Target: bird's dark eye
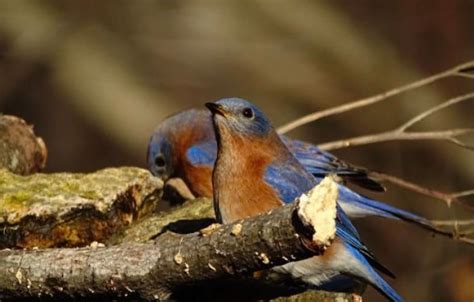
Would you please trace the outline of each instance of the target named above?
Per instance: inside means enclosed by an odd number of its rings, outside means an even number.
[[[155,163],[157,167],[164,167],[166,163],[164,157],[162,155],[158,155],[155,159]]]
[[[253,118],[254,114],[253,110],[250,108],[244,108],[242,112],[243,116],[250,119]]]

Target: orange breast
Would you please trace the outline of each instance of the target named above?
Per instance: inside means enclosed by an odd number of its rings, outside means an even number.
[[[224,223],[228,223],[251,216],[260,214],[282,205],[282,203],[277,193],[264,180],[264,173],[268,164],[272,162],[275,158],[270,145],[266,142],[253,140],[251,143],[251,148],[249,148],[250,144],[246,141],[238,139],[234,139],[228,143],[233,147],[224,150],[220,153],[218,163],[214,176],[214,183],[218,188],[218,207]]]
[[[194,166],[189,163],[185,161],[182,167],[182,177],[194,195],[198,197],[205,197],[212,198],[213,194],[212,183],[212,168],[207,166],[199,165],[201,166]]]
[[[195,196],[200,197],[212,197],[212,167],[206,166],[194,166],[187,161],[186,153],[191,146],[203,142],[215,139],[215,135],[208,111],[203,114],[200,110],[192,117],[195,119],[191,119],[184,122],[179,129],[173,129],[171,140],[173,141],[174,150],[173,151],[173,165],[177,176],[183,179]]]

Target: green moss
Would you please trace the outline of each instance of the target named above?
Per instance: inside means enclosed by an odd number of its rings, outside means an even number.
[[[17,192],[15,194],[7,195],[6,198],[10,203],[21,203],[27,201],[31,199],[33,195],[31,192],[21,191]]]
[[[109,244],[117,244],[123,242],[144,242],[148,240],[153,236],[162,232],[164,227],[174,222],[182,220],[192,220],[215,219],[212,200],[205,198],[198,198],[198,199],[187,201],[182,205],[175,207],[168,211],[160,213],[159,215],[151,215],[140,220],[133,224],[123,232],[114,234],[107,242]]]
[[[19,191],[11,194],[5,194],[0,201],[0,214],[10,213],[10,212],[23,210],[28,207],[28,202],[32,200],[33,194],[30,192],[23,191]]]
[[[106,211],[114,201],[117,195],[125,192],[133,186],[138,185],[140,196],[144,197],[158,188],[162,188],[163,184],[161,180],[151,176],[149,172],[143,169],[130,167],[110,168],[101,170],[94,173],[86,174],[73,173],[35,174],[28,176],[15,175],[4,169],[0,170],[0,216],[14,217],[8,222],[15,223],[27,215],[61,215],[74,208],[82,207],[85,203],[99,206],[100,210]]]
[[[0,169],[0,185],[5,185],[11,183],[14,179],[16,175],[7,171],[6,169]],[[1,190],[0,192],[1,194]]]

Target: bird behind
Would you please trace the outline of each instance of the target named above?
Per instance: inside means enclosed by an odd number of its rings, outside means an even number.
[[[182,178],[196,196],[207,197],[212,197],[212,171],[217,151],[217,145],[215,141],[215,136],[212,124],[211,115],[207,111],[195,109],[190,109],[171,116],[164,120],[155,130],[149,141],[147,153],[147,161],[148,167],[152,174],[166,180],[172,177],[178,177]],[[207,144],[211,148],[206,148]],[[195,147],[200,145],[200,149]]]

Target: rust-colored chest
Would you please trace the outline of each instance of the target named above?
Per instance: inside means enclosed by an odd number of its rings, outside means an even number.
[[[231,147],[225,145],[219,153],[213,177],[215,188],[214,192],[215,204],[223,222],[228,223],[251,216],[260,214],[282,205],[279,197],[275,190],[264,181],[264,174],[267,167],[274,159],[274,155],[271,148],[272,146],[259,141],[252,141],[251,146],[243,140],[233,139],[228,142]]]

